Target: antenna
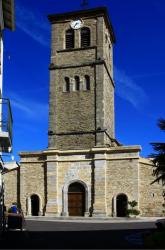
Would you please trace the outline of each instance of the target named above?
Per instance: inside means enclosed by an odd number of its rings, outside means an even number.
[[[81,6],[84,7],[88,6],[88,0],[82,0]]]

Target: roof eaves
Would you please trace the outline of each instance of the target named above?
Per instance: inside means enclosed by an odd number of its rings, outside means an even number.
[[[14,0],[4,0],[3,3],[3,11],[4,23],[4,27],[10,29],[12,32],[15,28],[15,13],[14,4]]]

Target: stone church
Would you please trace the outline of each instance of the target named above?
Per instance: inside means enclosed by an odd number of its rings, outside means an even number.
[[[163,202],[161,183],[150,184],[154,180],[152,162],[139,156],[141,146],[123,146],[115,139],[114,108],[114,96],[115,84],[113,78],[113,46],[115,39],[113,28],[106,8],[100,7],[98,8],[52,15],[48,16],[51,26],[51,45],[50,80],[49,115],[48,148],[42,151],[30,152],[20,152],[20,167],[9,171],[5,175],[6,186],[5,191],[5,202],[7,207],[15,200],[21,205],[25,215],[33,216],[42,215],[58,217],[62,216],[121,217],[126,216],[126,211],[128,207],[128,201],[137,200],[140,216],[163,216]]]

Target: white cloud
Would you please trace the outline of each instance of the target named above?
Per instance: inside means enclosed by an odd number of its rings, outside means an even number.
[[[48,106],[47,104],[38,102],[33,100],[27,99],[25,99],[17,95],[13,94],[12,95],[11,99],[10,97],[12,109],[15,109],[14,113],[15,115],[19,114],[19,117],[22,119],[26,119],[31,120],[40,121],[44,119],[47,119],[48,113]]]
[[[33,113],[29,107],[22,102],[19,101],[21,100],[13,100],[15,99],[11,100],[11,103],[13,107],[20,110],[20,111],[25,113],[26,115],[31,116],[33,115]]]
[[[42,15],[38,12],[33,12],[22,5],[20,1],[19,1],[16,6],[16,24],[18,28],[19,28],[33,39],[39,43],[44,46],[49,46],[49,38],[48,40],[49,34],[49,28],[48,24]]]
[[[118,69],[115,66],[114,71],[114,75],[116,86],[116,94],[122,98],[130,102],[136,109],[140,109],[140,108],[144,103],[148,101],[148,97],[143,88],[138,85],[135,81],[122,70]]]

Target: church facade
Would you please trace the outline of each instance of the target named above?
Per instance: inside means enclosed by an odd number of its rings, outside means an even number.
[[[66,216],[123,217],[127,215],[128,202],[136,199],[141,216],[162,216],[164,203],[161,184],[156,183],[150,184],[154,180],[152,162],[139,156],[141,146],[122,146],[115,138],[114,109],[114,94],[115,84],[113,80],[113,45],[116,39],[106,8],[98,8],[48,16],[51,26],[52,33],[51,42],[50,83],[49,108],[48,148],[42,151],[30,152],[20,152],[20,167],[5,174],[6,182],[10,183],[6,188],[5,202],[8,207],[14,201],[18,202],[26,215]]]

